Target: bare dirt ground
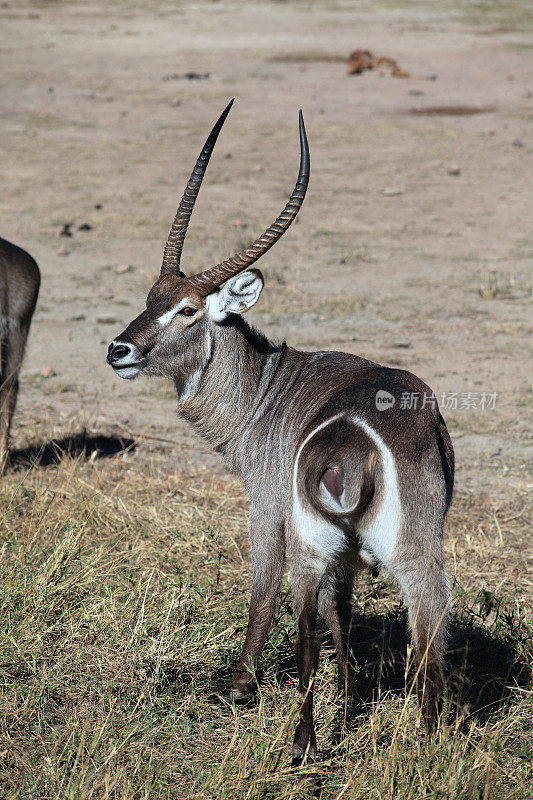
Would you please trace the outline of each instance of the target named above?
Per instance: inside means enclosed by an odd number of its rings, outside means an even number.
[[[412,370],[432,386],[438,398],[457,392],[458,409],[442,407],[457,448],[457,491],[504,498],[527,489],[527,412],[531,405],[527,344],[531,257],[532,61],[524,3],[261,2],[12,2],[0,4],[1,145],[2,153],[1,234],[29,250],[41,266],[43,282],[29,342],[13,436],[16,447],[87,427],[100,434],[113,430],[173,440],[176,444],[142,438],[131,463],[155,458],[173,467],[224,469],[176,418],[173,388],[156,381],[122,382],[104,362],[108,342],[143,308],[146,292],[159,268],[163,245],[181,192],[208,130],[230,97],[238,99],[222,134],[195,211],[184,255],[185,270],[208,266],[246,244],[275,218],[293,184],[298,166],[297,110],[304,109],[312,155],[312,183],[302,213],[290,232],[261,262],[268,288],[251,316],[270,335],[306,349],[341,349]],[[396,78],[387,67],[348,76],[345,60],[355,47],[393,58],[410,77]],[[481,409],[482,393],[497,394],[494,408]],[[477,407],[464,408],[466,391]],[[58,235],[70,223],[72,237]]]

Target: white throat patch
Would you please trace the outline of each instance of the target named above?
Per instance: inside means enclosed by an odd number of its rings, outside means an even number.
[[[212,340],[207,333],[203,345],[202,361],[201,365],[188,376],[181,378],[176,378],[174,381],[176,390],[180,401],[186,400],[194,396],[197,392],[205,369],[211,357],[212,351]]]
[[[194,395],[198,388],[201,378],[203,372],[203,368],[198,368],[193,374],[182,380],[176,379],[175,384],[180,401],[185,400]]]

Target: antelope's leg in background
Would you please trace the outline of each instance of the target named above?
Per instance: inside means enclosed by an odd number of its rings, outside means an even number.
[[[18,374],[22,362],[26,340],[29,328],[13,327],[9,334],[4,337],[0,344],[1,359],[0,368],[0,476],[4,473],[7,461],[9,449],[9,436],[12,418],[15,408],[18,390]]]
[[[250,545],[252,561],[253,579],[248,626],[244,645],[231,682],[230,691],[236,700],[246,701],[252,697],[256,688],[255,680],[250,671],[250,667],[255,664],[260,655],[268,635],[276,607],[279,588],[283,570],[285,554],[285,542],[283,525],[279,520],[274,521],[267,510],[252,508],[250,514]]]
[[[0,337],[0,477],[4,472],[8,454],[7,443],[9,431],[9,426],[5,424],[5,420],[4,407],[6,391],[5,382],[5,357],[7,345],[7,337]]]

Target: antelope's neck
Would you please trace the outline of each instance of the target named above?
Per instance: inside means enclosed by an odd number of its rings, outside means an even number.
[[[188,379],[186,394],[181,396],[178,408],[179,412],[211,446],[231,460],[241,433],[265,394],[278,365],[280,357],[285,345],[275,345],[260,333],[251,328],[242,318],[238,317],[233,321],[213,328],[208,354],[204,366]],[[181,387],[175,382],[179,394]]]

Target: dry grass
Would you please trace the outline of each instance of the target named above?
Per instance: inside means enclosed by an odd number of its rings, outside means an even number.
[[[531,698],[527,688],[529,650],[524,608],[532,592],[525,565],[527,520],[520,497],[499,509],[483,498],[457,498],[450,519],[448,541],[450,569],[455,581],[456,615],[451,645],[446,716],[435,739],[424,736],[415,701],[405,692],[407,640],[403,610],[386,578],[366,578],[357,589],[354,635],[357,675],[355,695],[344,709],[336,701],[333,651],[327,637],[318,678],[317,719],[322,761],[295,781],[287,765],[298,702],[292,652],[294,626],[287,587],[260,667],[261,690],[256,707],[233,710],[218,703],[217,694],[229,677],[246,622],[249,569],[246,529],[247,503],[236,480],[166,471],[131,452],[108,459],[65,458],[60,464],[10,471],[1,483],[1,654],[0,796],[8,798],[294,798],[303,796],[377,798],[526,798],[531,756]]]
[[[490,270],[484,277],[478,292],[483,299],[503,299],[510,300],[530,297],[532,293],[531,285],[526,281],[517,281],[514,275],[502,273],[495,270]]]

